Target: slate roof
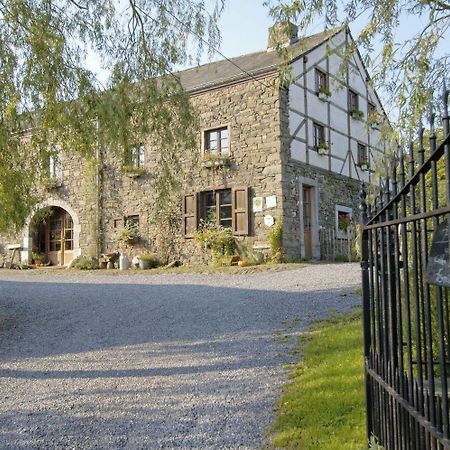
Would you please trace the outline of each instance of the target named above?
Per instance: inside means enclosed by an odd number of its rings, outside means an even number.
[[[232,58],[229,60],[221,60],[182,71],[177,74],[180,78],[182,84],[185,90],[189,92],[193,92],[231,83],[254,76],[262,75],[266,73],[275,72],[282,61],[276,51],[268,51],[267,50]],[[295,60],[307,52],[313,49],[327,40],[332,36],[338,33],[343,28],[336,28],[299,39],[299,41],[289,46],[288,49],[291,55],[291,61]]]

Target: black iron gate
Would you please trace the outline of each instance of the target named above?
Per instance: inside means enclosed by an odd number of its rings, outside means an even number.
[[[415,450],[450,449],[449,428],[450,343],[449,302],[450,271],[449,264],[450,168],[450,143],[448,105],[448,92],[444,87],[442,125],[435,130],[434,114],[430,113],[430,136],[421,126],[417,138],[411,139],[407,152],[400,149],[389,165],[386,176],[373,196],[375,201],[368,202],[364,186],[361,193],[362,230],[362,265],[365,349],[365,369],[368,437],[386,449],[411,449]],[[443,138],[437,139],[436,134],[442,133]]]

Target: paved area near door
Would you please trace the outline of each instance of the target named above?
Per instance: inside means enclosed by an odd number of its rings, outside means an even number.
[[[283,365],[289,360],[288,350],[293,343],[283,337],[303,331],[313,320],[327,316],[334,310],[349,311],[361,301],[354,293],[359,281],[359,267],[355,264],[314,265],[292,270],[242,275],[205,275],[188,273],[149,275],[127,273],[116,276],[90,273],[60,273],[39,275],[38,271],[25,272],[0,270],[0,449],[123,449],[157,449],[161,448],[206,449],[258,449],[264,442],[264,434],[272,424],[274,405],[287,378]]]

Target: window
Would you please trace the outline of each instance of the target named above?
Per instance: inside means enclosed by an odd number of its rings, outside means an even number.
[[[363,144],[359,143],[357,144],[358,158],[358,163],[360,166],[364,164],[366,164],[367,165],[369,160],[368,155],[367,146]]]
[[[352,228],[353,224],[352,208],[346,207],[347,206],[336,205],[336,222],[337,238],[348,238],[349,232]]]
[[[137,227],[139,226],[139,215],[132,215],[125,217],[124,222],[126,227],[127,226],[131,226],[133,225]]]
[[[186,238],[193,238],[199,225],[203,222],[210,223],[232,229],[234,235],[245,236],[249,234],[249,187],[237,187],[229,189],[221,189],[190,193],[184,194],[183,205],[183,233]]]
[[[317,149],[325,146],[326,145],[325,140],[325,131],[324,126],[321,125],[316,123],[313,123],[313,137],[314,147],[317,151]]]
[[[67,212],[64,219],[64,249],[67,250],[73,250],[74,229],[73,222],[73,221],[71,217]]]
[[[315,77],[316,93],[325,93],[323,94],[329,95],[328,82],[328,78],[326,73],[319,69],[315,69]]]
[[[59,217],[52,217],[49,223],[49,251],[52,252],[57,251],[61,251],[62,219],[60,215]]]
[[[368,118],[376,116],[377,112],[377,110],[375,104],[368,102]]]
[[[223,190],[200,192],[200,218],[205,223],[212,223],[216,225],[231,228],[232,226],[232,194],[231,189],[225,189]]]
[[[123,227],[123,223],[124,223],[123,219],[114,219],[113,225],[114,227],[114,229],[119,229]]]
[[[55,150],[53,154],[52,152],[48,157],[47,166],[48,164],[48,177],[52,179],[59,180],[63,179],[62,178],[62,169],[60,152],[59,150]]]
[[[140,145],[132,146],[129,152],[128,159],[129,159],[128,163],[132,168],[137,169],[142,169],[144,168],[145,156],[145,151],[144,147],[141,143]]]
[[[351,90],[349,90],[348,93],[348,103],[349,111],[352,112],[359,111],[359,97],[357,93]]]
[[[217,129],[209,130],[205,131],[204,136],[204,151],[212,155],[223,156],[229,156],[229,144],[228,127],[223,127]]]

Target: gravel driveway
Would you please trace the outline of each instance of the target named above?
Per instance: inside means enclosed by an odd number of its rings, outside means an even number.
[[[53,274],[0,270],[0,449],[171,449],[257,449],[263,445],[274,416],[274,405],[287,378],[283,365],[288,361],[293,339],[285,338],[303,331],[314,319],[326,317],[334,310],[348,311],[361,301],[354,293],[360,276],[357,264],[310,265],[293,270],[273,271],[243,275],[205,275],[192,273],[136,274],[129,273],[112,276],[107,274],[58,271]]]

